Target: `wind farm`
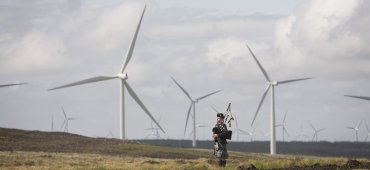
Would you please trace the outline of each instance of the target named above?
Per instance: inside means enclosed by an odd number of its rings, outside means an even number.
[[[369,92],[369,52],[370,35],[365,27],[370,18],[367,1],[352,1],[340,2],[329,0],[324,3],[316,1],[287,1],[263,3],[239,0],[226,4],[220,0],[199,2],[175,2],[156,0],[146,2],[140,1],[77,1],[31,2],[6,1],[0,2],[1,13],[0,46],[0,156],[0,169],[195,169],[217,169],[217,149],[213,148],[217,141],[214,136],[214,128],[220,113],[230,115],[224,123],[232,134],[226,145],[229,157],[226,169],[370,169]],[[230,103],[234,106],[232,111],[217,110]]]

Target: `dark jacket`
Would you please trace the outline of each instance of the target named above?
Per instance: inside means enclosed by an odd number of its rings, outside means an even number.
[[[217,132],[218,138],[217,136],[217,141],[222,145],[227,144],[227,140],[226,142],[227,136],[227,126],[224,124],[220,125],[222,124],[217,124],[216,123],[215,128],[217,128],[221,130]]]

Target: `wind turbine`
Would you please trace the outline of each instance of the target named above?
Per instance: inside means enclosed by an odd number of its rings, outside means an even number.
[[[315,139],[317,143],[318,139],[318,133],[322,131],[328,129],[326,128],[318,129],[318,130],[309,122],[310,125],[314,131],[314,134],[312,140],[314,140]]]
[[[12,84],[2,84],[1,83],[0,88],[6,87],[20,85],[24,85],[29,83],[14,83]]]
[[[364,96],[359,96],[347,95],[343,95],[347,97],[357,98],[365,100],[370,100],[370,97]]]
[[[303,133],[303,128],[301,123],[300,132],[296,137],[295,139],[297,140],[298,139],[301,137],[304,138],[308,138],[308,136],[307,135]]]
[[[236,129],[234,130],[236,134],[237,138],[237,141],[239,141],[239,135],[240,133],[246,135],[250,135],[250,133],[247,133],[249,132],[243,130],[239,128],[236,115],[234,115],[235,123],[235,125]]]
[[[352,127],[346,126],[346,128],[350,129],[355,131],[356,138],[356,142],[358,142],[358,134],[359,128],[361,125],[363,121],[363,119],[354,127]]]
[[[161,130],[164,134],[165,132],[163,129],[148,110],[128,83],[127,79],[128,79],[127,73],[124,73],[125,70],[132,56],[135,44],[141,23],[145,12],[146,6],[144,6],[141,17],[137,26],[135,33],[128,50],[126,55],[126,59],[117,75],[109,76],[98,76],[86,79],[69,84],[49,89],[49,91],[67,87],[75,86],[84,84],[91,83],[108,80],[113,79],[119,79],[121,84],[120,93],[121,91],[120,98],[120,139],[124,140],[125,138],[125,117],[124,96],[124,88],[126,87],[127,90],[130,95],[144,111],[156,124]]]
[[[184,132],[184,136],[185,136],[187,125],[191,109],[193,108],[193,116],[192,114],[193,122],[193,132],[192,147],[196,147],[196,119],[195,104],[199,102],[201,100],[212,95],[221,91],[222,90],[218,90],[216,91],[205,95],[197,98],[194,100],[184,88],[171,76],[170,76],[171,78],[175,83],[185,94],[189,99],[191,103],[189,108],[188,110],[185,127]]]
[[[253,119],[252,124],[253,125],[259,110],[266,96],[267,92],[271,89],[271,97],[270,101],[271,103],[270,122],[270,154],[275,156],[276,152],[276,139],[275,114],[275,104],[274,87],[280,85],[278,84],[283,84],[298,81],[306,80],[312,78],[307,78],[295,79],[280,81],[272,81],[265,70],[259,62],[252,51],[248,45],[246,45],[258,66],[262,72],[267,81],[268,85],[265,91],[262,96],[262,98],[259,104],[256,112]]]
[[[370,135],[370,130],[366,121],[365,122],[365,123],[367,131],[367,136],[366,136],[365,140],[366,142],[369,137]]]
[[[285,123],[287,112],[285,112],[284,118],[282,124],[275,125],[277,126],[275,127],[280,127],[281,125],[282,129],[282,131],[283,143],[285,141],[284,138],[285,132],[289,137],[289,134],[286,128],[286,123]]]
[[[110,130],[108,134],[107,133],[106,138],[114,138],[114,136],[112,130]]]
[[[256,131],[257,126],[255,126],[252,131],[253,132],[246,132],[251,136],[250,141],[253,142],[254,141],[253,138],[255,134],[255,129]]]
[[[151,121],[151,127],[149,128],[144,129],[146,130],[150,130],[151,132],[144,138],[147,138],[151,136],[153,136],[157,138],[158,140],[160,137],[158,130],[160,129],[153,126],[153,121]],[[161,120],[161,116],[158,121],[160,123]]]
[[[69,118],[65,112],[64,108],[62,106],[62,111],[64,115],[65,120],[64,120],[60,129],[61,130],[62,130],[64,126],[64,132],[68,132],[69,122],[69,121],[73,120],[77,120],[74,118],[70,117]]]

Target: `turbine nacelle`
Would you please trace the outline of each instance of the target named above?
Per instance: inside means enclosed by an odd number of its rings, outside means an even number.
[[[119,73],[118,72],[117,77],[122,80],[127,80],[128,78],[128,77],[127,73],[123,74],[124,73]]]
[[[277,86],[278,85],[278,81],[273,81],[269,82],[270,85]]]

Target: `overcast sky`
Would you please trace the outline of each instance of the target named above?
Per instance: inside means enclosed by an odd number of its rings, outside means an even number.
[[[370,2],[362,0],[324,1],[286,0],[277,2],[273,0],[252,1],[248,0],[192,0],[184,1],[162,0],[109,1],[43,0],[1,0],[0,5],[0,84],[28,82],[28,85],[0,89],[0,127],[34,130],[51,131],[52,115],[54,119],[54,130],[59,130],[64,119],[61,109],[62,105],[69,116],[77,119],[69,123],[69,132],[94,137],[105,137],[111,130],[115,137],[119,138],[119,80],[112,80],[48,92],[47,89],[98,75],[114,75],[119,72],[144,4],[147,8],[132,59],[127,67],[128,81],[143,102],[164,128],[166,134],[160,134],[162,138],[181,139],[189,139],[189,133],[192,129],[188,128],[186,136],[183,135],[187,110],[191,102],[171,79],[170,74],[195,98],[220,89],[224,91],[201,100],[196,106],[196,117],[197,123],[211,126],[215,125],[215,113],[210,106],[224,112],[228,103],[232,103],[232,112],[237,115],[240,130],[252,131],[256,127],[254,140],[268,140],[270,100],[268,95],[252,128],[251,123],[259,102],[267,85],[264,77],[244,44],[249,44],[271,79],[278,80],[312,77],[313,79],[295,83],[279,85],[275,88],[276,108],[276,124],[281,123],[285,112],[287,112],[286,124],[289,135],[285,140],[293,140],[300,133],[301,125],[304,133],[312,139],[313,131],[308,122],[312,123],[317,129],[329,128],[319,134],[319,140],[338,141],[355,141],[355,133],[344,126],[354,126],[363,119],[370,123],[370,101],[344,97],[343,94],[370,96],[370,51],[368,45],[370,41]],[[143,139],[150,133],[151,120],[126,92],[126,137],[130,139]],[[199,129],[199,139],[210,139],[211,127]],[[360,141],[367,136],[366,126],[362,123],[359,133]],[[282,140],[281,128],[277,128],[277,139]],[[250,136],[240,136],[240,140],[250,140]]]

